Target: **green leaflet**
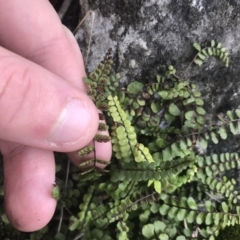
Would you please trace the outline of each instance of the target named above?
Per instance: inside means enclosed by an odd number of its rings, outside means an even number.
[[[152,102],[151,105],[151,109],[154,113],[158,113],[160,111],[161,107],[157,102]]]
[[[229,208],[228,210],[228,204],[227,206],[226,202],[222,202],[222,204],[221,205],[224,212],[224,213],[228,213]]]
[[[197,213],[196,211],[190,211],[186,217],[186,219],[188,223],[192,223],[196,221],[196,217]]]
[[[162,190],[161,182],[159,181],[149,180],[148,183],[148,187],[152,185],[153,183],[155,191],[160,194]]]
[[[174,116],[179,116],[180,115],[180,111],[178,107],[176,107],[178,106],[173,103],[172,102],[169,106],[169,113],[173,115]]]
[[[169,99],[169,95],[168,91],[164,90],[159,92],[158,91],[159,96],[163,98],[164,99]]]
[[[61,196],[60,191],[60,187],[57,185],[55,185],[52,190],[52,198],[56,199],[58,201],[59,200]]]
[[[216,42],[213,40],[211,40],[211,47],[215,47]]]
[[[152,224],[148,224],[143,227],[142,232],[143,236],[147,238],[148,239],[149,239],[154,236],[154,225]]]
[[[187,210],[185,209],[180,209],[177,214],[176,217],[178,221],[183,221],[187,213]]]
[[[143,89],[144,85],[142,83],[135,81],[133,82],[132,82],[128,85],[127,90],[128,93],[131,94],[135,95],[137,94]]]
[[[222,139],[227,139],[227,132],[225,127],[223,125],[220,129],[219,127],[218,133]]]
[[[186,240],[186,237],[184,236],[179,236],[175,239],[178,240]]]
[[[201,51],[201,47],[200,44],[199,44],[195,42],[194,44],[193,42],[193,46],[196,50]]]
[[[190,197],[187,199],[187,203],[190,209],[195,210],[199,209],[198,208],[197,205],[195,201],[192,197]]]
[[[54,236],[54,239],[59,240],[65,240],[66,239],[64,234],[63,234],[59,232]]]
[[[192,119],[195,115],[196,114],[195,111],[192,110],[185,113],[185,118],[188,120]]]

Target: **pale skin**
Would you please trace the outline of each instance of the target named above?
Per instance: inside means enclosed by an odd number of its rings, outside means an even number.
[[[51,219],[54,213],[57,201],[50,196],[55,180],[55,164],[53,151],[68,152],[69,158],[76,165],[82,161],[77,156],[77,150],[89,144],[97,132],[98,122],[98,112],[94,105],[86,94],[86,87],[82,79],[85,75],[83,60],[79,47],[73,36],[61,23],[57,15],[48,0],[27,0],[23,1],[15,0],[0,0],[0,110],[1,114],[0,123],[0,149],[4,159],[4,177],[5,209],[10,222],[18,229],[22,231],[35,231],[45,226]],[[111,157],[111,143],[96,145],[97,158],[109,161]]]

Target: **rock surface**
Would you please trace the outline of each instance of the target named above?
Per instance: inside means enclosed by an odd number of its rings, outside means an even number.
[[[164,71],[169,64],[174,65],[178,71],[178,75],[183,74],[194,57],[196,52],[192,46],[193,42],[197,42],[201,44],[208,44],[212,39],[223,44],[230,53],[230,65],[227,69],[222,62],[214,58],[210,58],[205,62],[201,68],[194,66],[187,73],[188,78],[197,85],[203,94],[206,105],[207,112],[211,118],[221,112],[239,107],[240,103],[240,57],[239,53],[240,49],[240,2],[236,0],[155,0],[80,0],[81,19],[91,10],[92,11],[81,26],[76,34],[76,37],[83,52],[88,70],[95,68],[110,47],[113,49],[115,65],[115,70],[121,73],[123,82],[128,82],[134,80],[138,80],[144,82],[153,80],[155,75]],[[236,151],[240,148],[236,137],[229,146],[223,145],[220,150]]]

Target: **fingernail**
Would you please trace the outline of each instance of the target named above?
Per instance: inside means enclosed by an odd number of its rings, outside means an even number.
[[[71,99],[68,103],[67,105],[62,111],[56,123],[50,136],[49,141],[52,144],[57,144],[55,145],[64,144],[70,144],[78,140],[83,137],[87,130],[91,119],[90,113],[87,106],[87,103],[83,101],[76,100]]]

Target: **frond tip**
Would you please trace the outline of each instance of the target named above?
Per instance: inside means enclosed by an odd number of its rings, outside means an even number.
[[[194,61],[197,65],[201,66],[202,65],[204,60],[208,57],[213,56],[217,57],[224,62],[226,67],[230,66],[229,65],[229,54],[224,46],[223,48],[221,43],[216,43],[213,39],[211,42],[211,46],[202,48],[199,44],[195,42],[193,45],[193,46],[198,52],[198,53],[194,59]]]

